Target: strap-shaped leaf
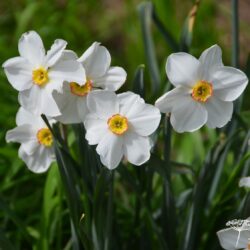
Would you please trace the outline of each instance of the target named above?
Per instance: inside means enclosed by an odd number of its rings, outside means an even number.
[[[138,7],[139,14],[140,18],[142,33],[143,37],[144,47],[146,57],[151,79],[151,84],[153,92],[155,95],[157,93],[160,87],[161,81],[160,77],[160,73],[156,57],[155,49],[151,31],[151,27],[153,11],[153,6],[151,2],[142,2]]]
[[[201,0],[196,0],[189,13],[185,21],[182,31],[181,35],[180,44],[181,51],[185,51],[188,52],[192,42],[193,30],[197,14],[197,13]]]

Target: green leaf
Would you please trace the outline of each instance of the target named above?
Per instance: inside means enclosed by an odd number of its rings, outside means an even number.
[[[67,201],[70,212],[70,216],[72,220],[72,237],[76,240],[72,243],[75,245],[75,248],[79,248],[80,244],[77,239],[80,239],[83,246],[87,247],[91,244],[90,239],[86,242],[85,235],[81,235],[81,230],[79,229],[79,225],[83,210],[80,200],[80,197],[78,192],[79,188],[77,185],[77,180],[76,178],[77,174],[73,171],[78,167],[68,152],[67,152],[59,145],[55,142],[55,151],[58,164],[63,184],[66,193]]]
[[[108,177],[108,170],[107,170],[103,167],[97,180],[93,198],[93,224],[92,228],[93,232],[93,243],[95,247],[95,249],[104,249],[104,237],[105,220],[107,211],[105,210],[106,204],[106,196],[109,178]]]
[[[56,208],[60,206],[61,206],[61,196],[59,191],[58,193],[58,189],[60,189],[60,183],[58,183],[59,177],[58,170],[57,166],[51,166],[48,172],[48,173],[45,184],[43,196],[43,206],[41,224],[41,234],[39,238],[39,248],[42,249],[47,250],[45,249],[50,249],[49,243],[51,235],[50,226],[51,228],[51,218],[53,218],[53,212],[54,214]]]
[[[179,50],[179,46],[175,39],[174,38],[171,34],[166,28],[159,18],[155,10],[155,8],[153,8],[153,20],[156,26],[162,35],[166,42],[172,50],[174,52],[178,52]]]
[[[133,92],[140,95],[143,99],[145,96],[145,92],[144,77],[144,73],[145,65],[139,65],[135,73],[133,83]]]
[[[25,224],[23,224],[22,220],[17,215],[4,201],[0,196],[0,207],[1,211],[3,211],[6,217],[10,219],[18,228],[18,229],[22,234],[27,241],[31,244],[31,238],[29,232],[28,232],[26,227]]]
[[[199,245],[201,240],[199,237],[199,232],[201,224],[200,223],[204,215],[205,209],[203,208],[209,209],[206,205],[208,201],[208,195],[213,185],[217,185],[217,178],[213,177],[217,174],[216,173],[220,176],[220,168],[218,171],[217,167],[220,161],[224,161],[224,158],[227,150],[230,145],[230,141],[238,134],[236,133],[227,139],[224,143],[218,142],[208,153],[202,168],[201,168],[199,176],[196,184],[193,190],[193,197],[192,202],[187,218],[181,246],[181,250],[191,250],[196,249]],[[216,181],[216,183],[212,182]]]
[[[189,13],[187,17],[184,25],[182,30],[180,42],[181,51],[185,51],[188,52],[192,42],[193,30],[197,14],[197,13],[201,0],[196,0]]]
[[[39,7],[41,6],[41,3],[37,2],[33,2],[29,4],[28,4],[24,10],[17,16],[17,26],[15,34],[16,39],[17,38],[19,38],[22,33],[27,31],[28,27],[30,23],[34,17],[37,11],[39,11]]]
[[[145,54],[146,56],[147,62],[149,69],[151,80],[151,84],[154,96],[158,93],[161,84],[160,73],[157,61],[156,56],[153,39],[152,40],[151,27],[153,11],[153,6],[151,2],[144,2],[140,4],[139,4],[138,8],[140,19],[143,38]]]
[[[0,249],[4,250],[6,249],[11,250],[15,250],[14,246],[13,246],[11,241],[6,237],[5,236],[3,231],[1,229],[0,232]]]
[[[249,129],[250,125],[250,110],[246,111],[242,111],[240,114],[240,116],[241,118],[248,127]]]

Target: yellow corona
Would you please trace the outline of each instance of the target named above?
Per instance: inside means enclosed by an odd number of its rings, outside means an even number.
[[[193,87],[192,90],[192,94],[191,94],[193,99],[199,102],[205,102],[212,96],[213,92],[213,88],[211,83],[201,80],[202,81],[198,81]]]
[[[117,135],[121,135],[125,133],[128,129],[128,122],[127,118],[119,114],[116,114],[114,115],[108,119],[108,126],[111,132],[112,132]]]
[[[38,68],[34,70],[33,69],[32,75],[32,79],[34,84],[41,86],[45,85],[49,81],[48,72],[45,68],[41,67],[39,68]]]
[[[51,147],[53,143],[53,137],[51,131],[47,128],[44,128],[40,129],[37,133],[37,139],[40,144],[45,146],[46,147]]]
[[[80,97],[87,95],[92,89],[92,82],[91,80],[87,80],[85,84],[82,86],[74,82],[71,82],[70,85],[70,89],[72,94],[79,96],[82,96]]]

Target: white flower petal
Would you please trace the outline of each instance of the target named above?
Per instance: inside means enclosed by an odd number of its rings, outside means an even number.
[[[180,103],[178,99],[173,105],[173,109],[171,114],[170,121],[173,127],[177,132],[181,133],[186,131],[191,132],[197,130],[203,126],[207,121],[207,112],[203,105],[195,101],[189,96],[185,97],[183,97]]]
[[[137,101],[136,105],[137,107],[134,106],[130,108],[140,110],[137,114],[130,115],[128,118],[129,124],[129,128],[137,133],[142,136],[147,136],[151,134],[156,130],[159,125],[161,117],[160,112],[157,108],[152,105],[148,104],[143,104]]]
[[[77,60],[78,58],[77,54],[73,51],[71,50],[64,50],[62,54],[62,58],[61,56],[60,60]]]
[[[139,110],[130,109],[137,103],[140,103],[145,104],[145,101],[138,95],[132,92],[128,91],[117,95],[119,102],[120,109],[119,113],[127,117],[129,117],[130,115],[137,114],[135,113]],[[139,107],[141,107],[140,105]]]
[[[60,60],[50,69],[49,73],[49,77],[52,85],[54,80],[59,82],[60,80],[61,84],[65,81],[71,82],[75,82],[81,85],[85,84],[86,80],[85,70],[84,69],[80,63],[75,60]],[[49,82],[47,85],[51,83]]]
[[[53,116],[57,116],[61,114],[59,109],[55,101],[50,93],[47,93],[46,89],[42,88],[38,86],[34,85],[31,89],[20,92],[18,98],[20,103],[24,108],[33,113],[37,115],[45,114],[45,115],[53,117]]]
[[[201,61],[200,72],[200,78],[203,80],[211,81],[211,75],[214,70],[219,67],[223,66],[222,59],[222,53],[221,49],[218,45],[214,45],[204,51],[201,55],[199,59],[200,63]]]
[[[84,125],[86,129],[86,136],[85,136],[88,141],[89,144],[91,145],[95,145],[99,143],[105,136],[107,133],[111,133],[108,130],[107,122],[106,120],[102,120],[98,118],[92,114],[88,114],[85,119],[84,121]]]
[[[38,141],[36,137],[37,130],[32,126],[28,124],[26,124],[17,127],[13,129],[8,131],[6,135],[6,141],[9,142],[16,142],[21,143],[24,150],[27,154],[33,154],[39,145]]]
[[[118,95],[118,97],[120,109],[119,113],[127,118],[129,122],[129,126],[131,130],[135,131],[139,134],[143,136],[145,136],[149,135],[154,132],[157,127],[158,127],[160,120],[160,114],[159,110],[152,105],[146,104],[145,103],[143,99],[138,95],[128,91],[128,92],[123,93]]]
[[[101,46],[99,42],[94,42],[78,60],[78,61],[82,63],[86,71],[86,74],[88,78],[94,79],[98,77],[100,77],[104,75],[110,66],[111,62],[111,58],[110,54],[107,49],[103,46]]]
[[[250,188],[250,177],[244,177],[242,178],[241,178],[239,183],[239,187],[245,187]]]
[[[248,243],[248,239],[250,238],[250,230],[238,231],[232,228],[227,228],[229,229],[224,229],[217,232],[217,235],[219,239],[221,245],[223,249],[230,250],[246,248]]]
[[[185,96],[189,94],[190,90],[187,88],[186,88],[179,86],[170,91],[166,93],[162,96],[156,100],[155,106],[159,108],[162,113],[167,113],[171,112],[172,109],[175,102],[181,102],[181,99]]]
[[[124,139],[125,143],[124,144],[125,157],[127,158],[129,162],[135,165],[140,165],[144,163],[149,160],[150,156],[150,148],[151,150],[150,142],[148,137],[144,137],[132,132],[129,132],[125,134]]]
[[[119,112],[119,107],[116,95],[114,92],[102,90],[94,90],[96,91],[91,91],[87,96],[87,105],[90,112],[94,113],[99,117],[105,119],[109,119],[112,115],[120,113]]]
[[[84,122],[85,119],[89,111],[88,112],[87,101],[87,96],[83,96],[83,97],[78,98],[77,103],[77,111],[80,122]]]
[[[98,78],[92,79],[94,82],[94,86],[102,88],[106,90],[115,91],[119,89],[124,83],[126,80],[127,74],[123,68],[119,67],[110,67],[106,73],[102,76]]]
[[[181,52],[177,53],[175,53],[170,55],[167,60],[166,67],[166,72],[170,82],[176,87],[180,85],[188,86],[192,86],[198,79],[198,71],[200,64],[199,60],[196,59],[196,58],[189,54]]]
[[[109,132],[105,134],[105,135],[101,140],[98,145],[96,149],[97,153],[101,156],[100,158],[102,162],[107,168],[112,169],[116,168],[119,164],[122,158],[123,154],[123,138],[122,136],[118,136],[112,133],[113,132]]]
[[[38,148],[34,154],[30,155],[26,154],[22,146],[21,146],[19,150],[19,157],[25,162],[27,166],[32,172],[37,173],[42,173],[48,170],[49,167],[53,161],[52,149],[48,149],[42,146],[38,147]]]
[[[66,96],[61,96],[60,99],[60,103],[62,104],[61,108],[59,105],[59,107],[61,114],[61,115],[54,118],[58,121],[59,121],[64,124],[73,124],[80,123],[81,121],[77,111],[77,97],[72,97],[74,96],[68,97],[70,96],[64,97]],[[53,95],[55,100],[58,105],[59,102],[59,98],[54,95]]]
[[[8,131],[6,135],[6,140],[9,144],[9,142],[13,142],[24,143],[30,140],[34,140],[36,139],[35,134],[36,136],[36,132],[33,127],[29,124],[26,124],[19,126],[13,129]]]
[[[18,47],[19,52],[21,56],[22,57],[26,59],[33,65],[36,67],[42,66],[40,65],[44,63],[45,53],[45,51],[42,40],[41,39],[39,35],[34,31],[30,31],[25,33],[24,33],[19,40]]]
[[[24,58],[20,57],[15,57],[6,61],[3,65],[4,70],[9,82],[16,90],[20,91],[28,89],[32,86],[32,71],[31,66],[28,61]]]
[[[63,91],[64,92],[60,93],[56,91],[53,91],[53,97],[61,113],[61,115],[55,117],[56,120],[61,122],[65,124],[71,124],[80,123],[81,121],[77,111],[78,111],[77,104],[78,99],[81,98],[71,93],[69,85],[69,83],[65,82],[63,86]]]
[[[36,128],[40,128],[46,126],[44,122],[40,116],[35,115],[30,112],[29,112],[22,107],[20,107],[17,113],[16,118],[16,124],[19,126],[26,124],[29,124]]]
[[[231,102],[225,102],[215,97],[210,98],[205,104],[205,107],[207,111],[208,115],[207,121],[206,125],[211,128],[220,128],[226,125],[231,119],[233,111],[233,103]]]
[[[34,154],[34,153],[38,148],[40,145],[37,140],[37,138],[33,139],[35,140],[31,140],[27,142],[21,144],[21,146],[27,155],[31,155]]]
[[[246,87],[248,83],[248,79],[246,75],[241,71],[235,68],[231,67],[221,67],[216,70],[213,75],[213,79],[212,81],[214,88],[214,95],[224,101],[233,101],[239,97],[242,93]]]
[[[67,42],[61,39],[56,39],[51,47],[51,48],[47,53],[45,60],[46,62],[46,66],[49,67],[53,66],[61,57],[65,48],[66,48]]]

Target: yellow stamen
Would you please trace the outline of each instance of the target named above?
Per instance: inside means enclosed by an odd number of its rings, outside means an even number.
[[[40,86],[44,85],[49,82],[48,72],[45,68],[41,67],[38,68],[34,70],[33,69],[32,75],[32,79],[34,84],[36,84]]]
[[[37,139],[40,144],[46,147],[51,147],[53,143],[53,137],[51,131],[47,128],[44,128],[40,129],[37,133]]]
[[[113,133],[117,135],[121,135],[125,133],[128,129],[128,122],[127,118],[118,114],[116,114],[109,118],[107,123],[109,128]]]
[[[81,97],[87,95],[92,89],[92,81],[88,79],[85,84],[81,86],[82,85],[80,85],[75,82],[71,82],[70,85],[70,89],[72,94],[76,95]]]
[[[213,87],[211,83],[201,80],[202,81],[198,81],[193,87],[192,90],[192,94],[191,94],[193,99],[199,102],[205,102],[212,96],[213,92]]]

